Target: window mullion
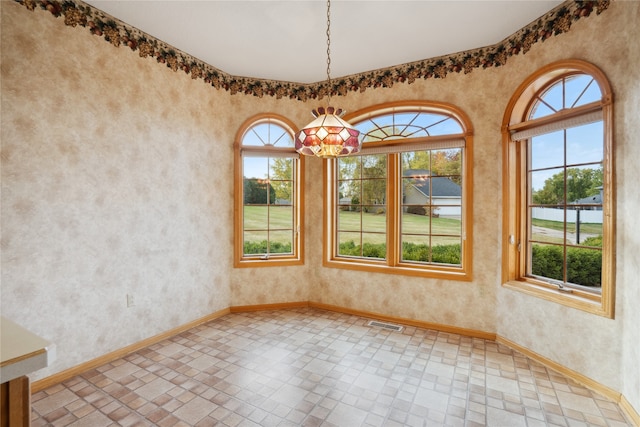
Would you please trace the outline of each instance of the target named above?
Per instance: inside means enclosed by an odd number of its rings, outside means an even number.
[[[517,278],[523,278],[531,273],[531,261],[528,257],[529,252],[529,238],[531,223],[529,211],[529,154],[530,139],[519,143],[517,157],[520,160],[517,166],[516,174],[518,193],[516,197],[519,202],[517,207],[516,218],[516,228],[518,231],[516,245],[516,255],[519,260],[519,264]]]
[[[387,256],[387,264],[390,266],[396,266],[400,263],[402,250],[400,239],[400,215],[398,211],[400,204],[401,193],[400,189],[401,183],[398,176],[399,172],[399,154],[389,154],[387,158],[387,187],[386,191],[387,205],[387,234],[386,238]]]

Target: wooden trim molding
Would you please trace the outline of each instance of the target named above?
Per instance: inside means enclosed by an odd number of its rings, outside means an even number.
[[[533,360],[571,379],[589,389],[615,402],[633,425],[640,426],[640,415],[623,394],[608,387],[580,373],[543,356],[504,337],[497,335],[495,341],[521,353]]]
[[[300,302],[288,302],[284,303],[264,304],[253,305],[235,306],[230,307],[230,312],[233,313],[254,312],[257,311],[266,311],[286,309],[303,308],[309,307],[309,302],[305,301]]]
[[[451,333],[457,334],[470,337],[480,338],[495,341],[496,337],[495,333],[435,323],[394,316],[390,316],[372,312],[315,302],[309,302],[309,307],[330,311],[353,315],[396,323],[404,325],[417,327]]]
[[[226,308],[177,327],[109,353],[37,381],[33,382],[32,387],[32,393],[34,393],[63,382],[75,376],[92,369],[123,357],[136,351],[154,344],[202,324],[216,319],[230,313],[230,309]]]
[[[224,90],[233,95],[238,94],[251,95],[261,98],[265,96],[295,99],[303,101],[321,99],[326,96],[345,95],[349,92],[359,92],[380,87],[391,87],[395,84],[409,84],[421,79],[444,78],[449,74],[469,73],[475,70],[504,66],[510,57],[526,53],[536,44],[544,42],[548,38],[570,31],[573,22],[595,15],[599,15],[609,7],[611,0],[592,0],[582,1],[566,0],[538,19],[530,23],[507,38],[493,45],[448,55],[425,59],[400,65],[348,76],[331,81],[307,84],[233,76],[182,51],[80,0],[13,0],[31,11],[47,11],[67,25],[100,37],[115,47],[129,48],[143,58],[156,61],[159,65],[169,68],[175,72],[185,72],[191,79],[200,80],[218,90]]]
[[[621,409],[633,424],[640,427],[640,414],[631,404],[624,395],[622,395],[620,400],[619,405]]]
[[[509,347],[540,363],[546,367],[572,379],[578,383],[608,398],[617,403],[621,403],[621,393],[614,390],[580,373],[543,356],[502,336],[497,336],[495,341]]]

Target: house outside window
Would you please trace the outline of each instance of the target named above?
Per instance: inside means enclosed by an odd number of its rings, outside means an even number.
[[[327,185],[325,236],[325,265],[331,267],[462,280],[471,280],[471,199],[472,130],[466,115],[457,108],[447,104],[427,102],[385,104],[354,113],[347,118],[363,134],[363,147],[360,154],[328,160],[325,164],[325,177]]]
[[[287,119],[273,115],[260,115],[249,120],[242,126],[237,136],[235,146],[235,241],[234,258],[236,267],[249,267],[294,265],[303,263],[302,240],[302,190],[303,160],[296,152],[294,146],[294,127]]]
[[[613,316],[613,247],[614,243],[612,126],[611,119],[611,90],[605,77],[596,67],[582,61],[572,60],[552,64],[532,76],[522,84],[512,99],[506,114],[504,130],[505,238],[504,255],[506,262],[503,274],[506,285],[551,300],[606,316]]]

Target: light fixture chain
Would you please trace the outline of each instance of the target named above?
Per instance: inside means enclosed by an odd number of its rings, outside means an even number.
[[[315,118],[312,122],[297,133],[295,137],[296,152],[305,155],[312,155],[323,158],[335,158],[357,153],[361,150],[362,141],[359,137],[360,133],[357,129],[340,118],[344,112],[341,108],[336,109],[330,105],[331,97],[331,82],[330,33],[330,0],[327,0],[327,28],[326,32],[327,40],[327,87],[328,103],[327,108],[321,107],[312,112]],[[325,94],[320,93],[320,98]]]
[[[326,32],[327,38],[327,81],[329,97],[330,102],[331,91],[331,87],[330,89],[331,84],[330,69],[331,64],[330,51],[330,27],[331,23],[330,16],[330,0],[327,0],[327,28]]]

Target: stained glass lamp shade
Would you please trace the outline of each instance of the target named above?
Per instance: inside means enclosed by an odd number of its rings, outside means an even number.
[[[360,151],[361,145],[359,137],[360,132],[347,122],[340,117],[345,113],[342,109],[337,109],[330,107],[325,108],[321,107],[312,111],[315,119],[295,135],[295,147],[297,152],[304,155],[313,155],[319,157],[338,157],[356,153]]]

